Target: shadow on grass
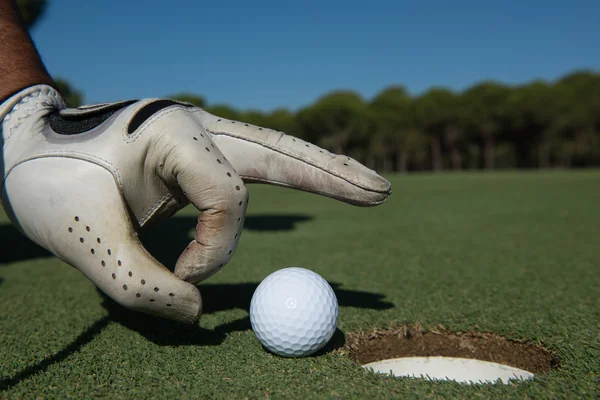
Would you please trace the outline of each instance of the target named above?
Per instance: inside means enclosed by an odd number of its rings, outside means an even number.
[[[175,216],[148,228],[140,233],[140,240],[153,256],[168,267],[173,268],[181,252],[193,238],[193,234],[197,221],[196,217],[181,217]],[[3,245],[3,250],[0,254],[0,265],[10,263],[45,257],[54,257],[51,253],[33,242],[21,233],[11,224],[2,224],[0,228],[0,240]],[[278,231],[282,232],[294,230],[297,224],[311,220],[312,216],[297,214],[284,214],[280,215],[250,215],[245,218],[244,230],[259,231]]]
[[[244,229],[256,231],[290,231],[296,229],[296,224],[309,221],[313,219],[311,216],[298,214],[284,214],[282,215],[250,215],[246,217],[244,224]]]
[[[103,300],[102,306],[108,311],[108,315],[97,321],[64,349],[27,368],[8,378],[0,380],[0,391],[4,391],[36,374],[43,372],[50,366],[64,360],[90,342],[111,322],[115,322],[133,331],[137,332],[153,343],[165,346],[196,345],[204,346],[219,345],[230,332],[251,330],[249,316],[219,326],[213,330],[206,330],[197,325],[185,325],[147,314],[131,311],[121,306],[98,290]],[[158,260],[168,266],[174,265],[180,252],[191,239],[190,233],[195,227],[196,217],[173,217],[149,229],[140,236],[143,244]],[[200,288],[203,298],[205,314],[234,309],[249,310],[251,298],[259,282],[231,284],[201,284]],[[5,247],[0,254],[0,264],[52,256],[49,252],[32,242],[11,225],[0,225],[0,239]],[[394,308],[393,304],[384,300],[384,295],[366,292],[341,289],[341,285],[337,283],[330,283],[336,294],[340,307],[353,307],[380,310]],[[283,231],[295,229],[297,223],[307,221],[312,218],[304,215],[267,215],[265,216],[248,216],[245,223],[245,229],[261,231]],[[314,355],[316,356],[333,351],[345,344],[345,334],[338,329],[328,344]]]
[[[204,314],[222,311],[232,309],[241,309],[249,311],[250,303],[253,294],[260,282],[252,283],[218,284],[207,283],[198,285],[203,299]],[[341,289],[341,284],[334,282],[329,282],[335,293],[340,307],[351,307],[378,310],[386,310],[394,307],[394,304],[384,300],[385,296],[381,294],[354,290]]]
[[[108,311],[108,315],[97,321],[64,349],[34,365],[26,368],[12,377],[0,381],[0,391],[4,391],[36,374],[43,372],[51,365],[61,362],[90,342],[112,321],[140,334],[153,343],[163,346],[179,346],[183,345],[212,346],[221,344],[230,332],[251,330],[250,320],[248,316],[223,324],[212,330],[203,329],[198,324],[186,325],[147,314],[126,309],[97,289],[103,300],[102,306]],[[258,283],[244,283],[242,284],[206,284],[199,286],[205,300],[204,314],[238,308],[248,310],[251,298]],[[393,304],[383,300],[383,295],[364,292],[340,289],[338,284],[332,284],[341,308],[345,306],[382,310],[392,308]],[[313,356],[324,355],[345,345],[345,334],[337,328],[330,342]]]
[[[219,326],[213,330],[206,330],[197,325],[185,325],[147,314],[133,311],[126,309],[98,290],[98,292],[103,299],[102,305],[109,313],[109,318],[129,329],[139,333],[147,339],[158,345],[174,346],[187,345],[219,345],[231,332],[251,330],[250,320],[248,316]],[[199,286],[203,299],[203,315],[234,309],[249,311],[251,298],[259,283],[240,283],[238,284],[203,284]],[[332,284],[340,307],[352,307],[382,310],[394,307],[392,303],[383,300],[383,295],[359,291],[339,289],[339,284]],[[332,339],[331,345],[340,341],[339,335],[344,336],[339,332],[337,338],[337,342]]]
[[[44,371],[50,366],[64,360],[90,342],[110,323],[110,318],[106,316],[97,321],[90,327],[76,338],[72,343],[59,352],[48,357],[34,365],[27,367],[12,377],[0,380],[0,391],[6,390],[22,381],[26,380],[32,376]]]
[[[103,300],[102,306],[109,312],[108,318],[112,321],[116,322],[123,326],[140,334],[150,341],[158,345],[165,346],[198,345],[204,346],[219,345],[223,341],[230,332],[248,330],[250,327],[249,317],[245,317],[219,326],[213,330],[202,329],[198,324],[190,325],[180,323],[144,313],[129,310],[120,305],[99,290],[97,290]]]
[[[180,217],[175,216],[147,228],[140,233],[139,238],[146,249],[160,262],[172,271],[180,254],[193,238],[194,233],[198,218],[189,216]],[[281,232],[290,231],[296,228],[297,223],[308,221],[313,218],[309,216],[296,214],[282,215],[247,215],[244,224],[244,230],[259,231],[276,231]]]
[[[0,225],[0,240],[2,243],[2,252],[0,252],[0,265],[15,262],[44,257],[54,257],[51,253],[34,243],[20,232],[12,225],[8,224]]]

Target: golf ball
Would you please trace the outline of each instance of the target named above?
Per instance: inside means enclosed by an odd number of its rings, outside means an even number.
[[[307,269],[295,267],[289,267],[274,272],[265,278],[259,285],[253,295],[250,307],[250,319],[252,327],[258,339],[265,348],[278,355],[285,357],[299,357],[311,355],[326,345],[334,334],[337,325],[338,313],[338,302],[333,290],[326,280],[316,273]]]

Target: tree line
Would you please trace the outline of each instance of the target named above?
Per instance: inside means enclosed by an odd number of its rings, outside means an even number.
[[[346,154],[379,171],[405,172],[409,171],[511,168],[559,168],[600,166],[600,74],[590,71],[575,71],[554,82],[538,80],[521,85],[511,86],[492,81],[480,82],[461,92],[441,87],[435,87],[418,96],[411,96],[403,86],[396,86],[385,89],[369,100],[352,91],[346,90],[334,91],[319,98],[314,103],[295,112],[285,109],[264,112],[257,110],[239,110],[227,105],[210,105],[199,95],[184,93],[175,94],[167,97],[192,103],[216,115],[285,132],[316,144],[338,154]],[[74,106],[81,103],[82,95],[60,79],[59,84],[69,104]]]

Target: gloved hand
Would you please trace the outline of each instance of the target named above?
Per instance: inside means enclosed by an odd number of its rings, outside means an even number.
[[[147,99],[94,105],[68,109],[56,90],[46,85],[36,85],[20,92],[0,104],[0,125],[3,155],[1,168],[4,173],[2,203],[12,222],[26,236],[84,274],[102,291],[125,307],[188,323],[196,322],[203,307],[197,284],[220,270],[233,256],[242,231],[248,198],[245,182],[260,182],[299,189],[327,196],[359,206],[373,206],[384,202],[390,194],[390,184],[376,173],[348,157],[336,155],[297,138],[276,131],[218,117],[190,104],[163,99]],[[138,240],[137,233],[151,222],[170,217],[190,202],[200,211],[195,237],[180,255],[173,273],[150,255]]]

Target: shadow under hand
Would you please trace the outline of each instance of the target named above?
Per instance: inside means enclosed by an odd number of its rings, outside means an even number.
[[[313,219],[313,217],[307,215],[293,214],[285,214],[281,215],[253,215],[247,216],[244,222],[244,229],[256,231],[290,231],[295,229],[297,223],[309,221]]]
[[[148,314],[129,310],[115,302],[101,291],[96,289],[103,299],[102,306],[108,311],[110,320],[118,323],[140,334],[155,344],[171,346],[178,345],[217,345],[223,342],[227,335],[232,332],[251,329],[250,321],[248,316],[219,326],[213,330],[202,329],[199,325],[186,325]],[[258,283],[239,283],[235,284],[203,284],[199,286],[203,300],[203,315],[235,309],[241,309],[249,312],[250,302]],[[393,304],[384,300],[384,295],[366,292],[340,289],[340,285],[336,283],[330,284],[334,290],[340,307],[353,307],[380,310],[394,308]],[[330,350],[338,347],[330,348],[335,344],[329,344]]]
[[[197,222],[197,217],[189,216],[174,216],[142,230],[139,235],[139,239],[147,250],[160,262],[172,271],[173,271],[178,258],[181,253],[194,237],[194,233]],[[295,229],[297,223],[311,220],[313,218],[306,215],[286,214],[281,215],[251,215],[246,217],[244,224],[244,229],[256,231],[289,231]]]
[[[205,284],[200,284],[199,288],[203,298],[204,314],[233,309],[241,309],[249,311],[251,299],[259,283],[212,284],[207,283]],[[361,291],[341,289],[341,284],[333,282],[329,282],[335,293],[337,298],[339,307],[352,307],[379,310],[383,310],[393,308],[394,304],[384,300],[385,296],[381,294]]]
[[[0,264],[4,264],[37,258],[48,257],[54,257],[51,253],[34,243],[20,232],[11,224],[0,225],[0,240],[2,243],[2,252],[0,252]]]
[[[57,353],[50,356],[37,363],[22,370],[12,377],[0,380],[0,391],[4,391],[17,384],[31,377],[44,371],[49,367],[54,364],[61,362],[71,355],[79,351],[84,346],[89,343],[109,324],[110,320],[107,315],[97,321],[89,328],[77,337],[75,340],[62,350]]]
[[[245,317],[219,326],[213,330],[209,330],[202,328],[197,324],[189,325],[181,323],[145,313],[129,310],[117,303],[97,288],[98,293],[102,296],[103,300],[102,306],[108,311],[110,320],[118,323],[129,329],[139,333],[148,340],[159,345],[169,346],[192,345],[212,346],[221,344],[225,339],[227,334],[236,331],[242,331],[250,328],[249,318]]]

